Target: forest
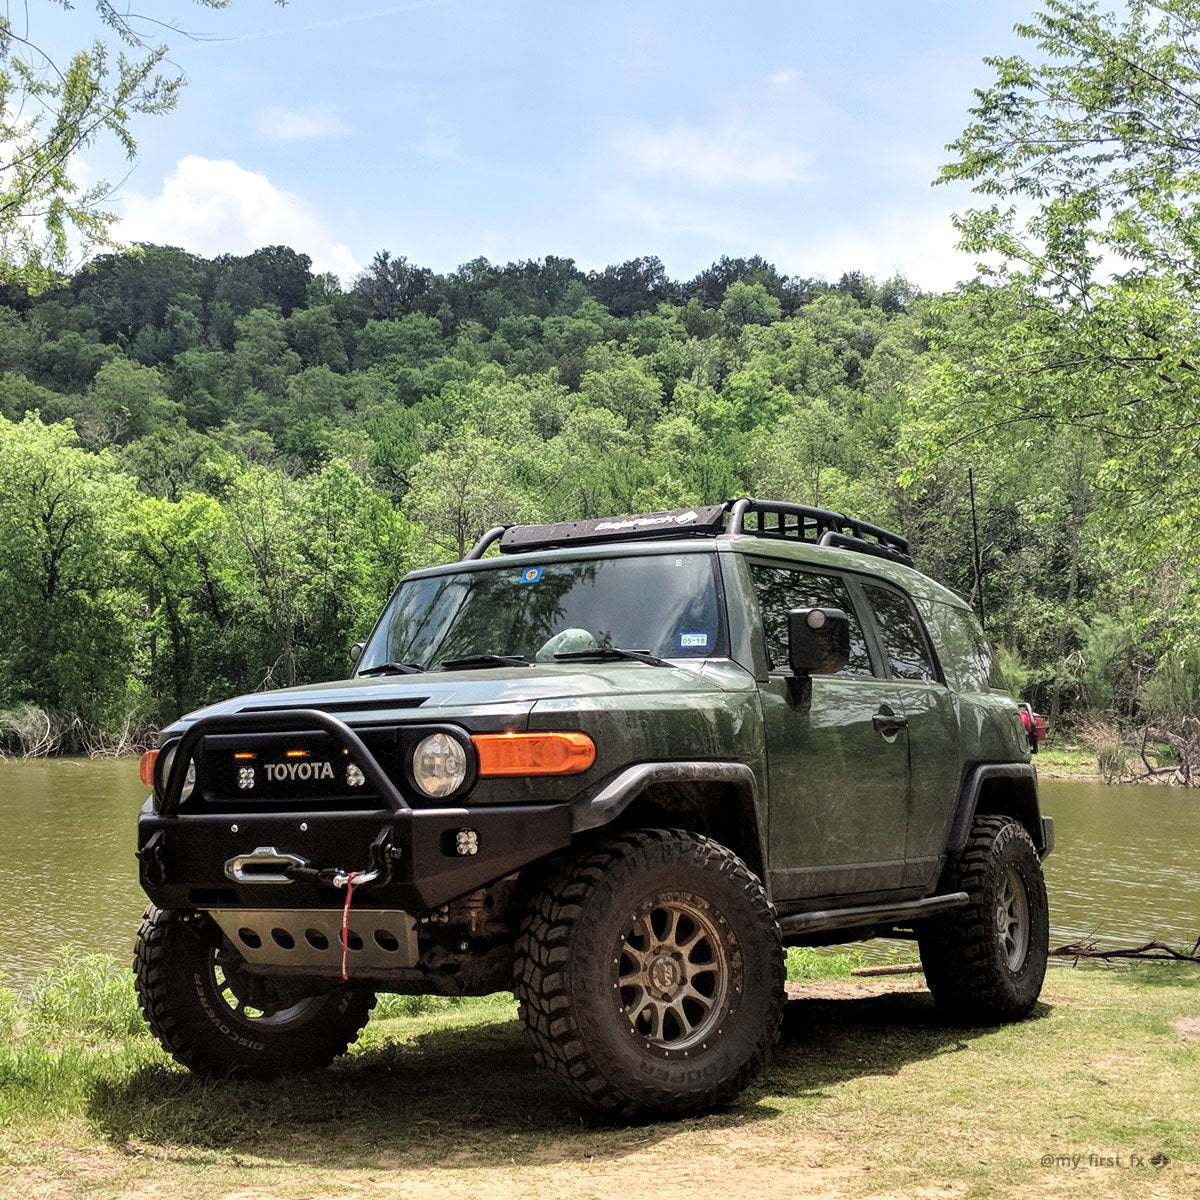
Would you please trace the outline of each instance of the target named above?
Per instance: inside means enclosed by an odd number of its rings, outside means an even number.
[[[0,654],[0,698],[9,744],[84,749],[140,740],[184,711],[231,693],[346,674],[349,653],[405,570],[458,556],[490,525],[654,510],[750,494],[781,497],[849,512],[906,532],[923,569],[982,607],[1010,685],[1058,719],[1078,721],[1095,712],[1174,715],[1192,678],[1172,655],[1173,564],[1141,562],[1105,522],[1090,435],[1064,436],[1034,456],[1020,432],[924,457],[912,415],[923,379],[943,361],[933,346],[951,315],[905,282],[845,274],[836,284],[784,277],[762,259],[721,260],[689,282],[672,281],[652,257],[588,274],[557,258],[495,266],[480,258],[443,277],[382,252],[347,291],[286,246],[208,261],[166,246],[102,255],[61,285],[31,298],[9,287],[0,310],[0,595],[8,626]],[[982,567],[976,577],[967,469],[974,471]]]
[[[980,259],[976,276],[943,296],[848,270],[836,281],[787,275],[761,257],[721,258],[691,279],[674,279],[653,255],[592,271],[555,256],[497,265],[481,257],[441,274],[384,250],[346,286],[286,245],[208,259],[165,245],[113,247],[74,269],[4,270],[0,300],[0,750],[21,753],[131,748],[183,712],[232,693],[346,675],[349,650],[406,570],[456,557],[491,525],[645,511],[757,494],[833,508],[906,533],[919,566],[980,609],[1009,687],[1048,715],[1052,731],[1165,746],[1200,763],[1200,563],[1200,397],[1197,393],[1200,187],[1193,149],[1200,141],[1200,7],[1192,0],[1132,4],[1123,14],[1049,0],[1019,32],[1037,53],[986,60],[996,79],[979,93],[939,180],[968,182],[983,206],[956,216],[962,246]]]

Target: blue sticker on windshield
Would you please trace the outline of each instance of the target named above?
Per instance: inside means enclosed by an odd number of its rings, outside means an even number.
[[[680,634],[679,643],[681,649],[696,648],[706,648],[708,644],[708,634],[699,632],[684,632]]]
[[[523,570],[520,575],[519,582],[523,584],[532,584],[540,581],[543,573],[543,568],[539,567],[531,567]]]

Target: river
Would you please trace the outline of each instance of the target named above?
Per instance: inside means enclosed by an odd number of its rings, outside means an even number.
[[[0,763],[0,984],[21,989],[49,966],[58,947],[67,945],[130,959],[134,933],[143,905],[133,857],[135,816],[144,796],[134,761],[53,760]],[[1046,864],[1051,907],[1052,945],[1088,938],[1113,947],[1155,939],[1186,949],[1200,934],[1200,792],[1151,786],[1108,787],[1100,783],[1046,780],[1042,784],[1043,811],[1055,818],[1058,845]]]

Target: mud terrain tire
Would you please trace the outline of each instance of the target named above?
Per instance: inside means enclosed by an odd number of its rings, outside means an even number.
[[[951,1019],[968,1024],[993,1024],[1019,1020],[1029,1015],[1038,1000],[1045,974],[1048,952],[1048,905],[1041,863],[1028,833],[1018,822],[1003,816],[976,817],[965,849],[948,865],[939,890],[968,892],[971,904],[927,923],[917,934],[926,981],[937,1005]]]
[[[515,992],[538,1059],[585,1107],[609,1113],[678,1115],[725,1105],[747,1087],[778,1035],[784,992],[784,964],[778,923],[761,882],[731,850],[708,838],[681,830],[651,829],[626,832],[565,863],[532,901],[517,942]]]
[[[343,988],[319,995],[292,997],[274,1004],[253,978],[239,971],[240,959],[204,914],[160,909],[151,904],[146,910],[138,932],[134,962],[136,990],[143,1015],[164,1049],[189,1070],[204,1076],[270,1079],[286,1074],[325,1067],[357,1038],[375,1003],[375,993]]]

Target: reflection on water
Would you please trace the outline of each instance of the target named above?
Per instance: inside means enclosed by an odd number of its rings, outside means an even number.
[[[128,957],[144,900],[138,886],[133,855],[135,816],[145,795],[134,763],[63,759],[31,763],[0,763],[0,984],[20,988],[46,967],[61,944]],[[1043,811],[1055,818],[1058,846],[1046,864],[1050,896],[1053,944],[1092,937],[1106,945],[1125,945],[1153,939],[1188,948],[1200,934],[1200,792],[1162,787],[1110,787],[1093,783],[1043,781]]]
[[[1041,785],[1042,810],[1056,820],[1057,850],[1045,861],[1051,908],[1052,944],[1091,938],[1104,945],[1130,945],[1156,939],[1186,950],[1200,937],[1200,791],[1162,786],[1107,786],[1101,783],[1046,780]]]
[[[70,945],[131,959],[133,935],[145,901],[137,882],[135,854],[135,815],[145,797],[134,760],[94,761],[83,759],[59,759],[17,763],[0,763],[0,969],[4,986],[20,987],[45,968],[59,945]]]

